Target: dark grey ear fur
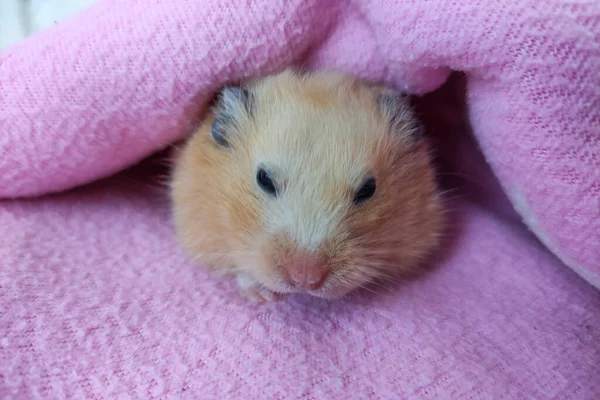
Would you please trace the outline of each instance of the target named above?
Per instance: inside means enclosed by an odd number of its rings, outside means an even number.
[[[230,134],[242,112],[251,114],[253,105],[252,94],[245,88],[241,86],[227,86],[221,90],[218,96],[218,100],[214,111],[215,119],[211,128],[211,136],[216,143],[223,147],[230,147]]]
[[[417,119],[412,108],[407,95],[402,93],[389,90],[385,90],[378,95],[377,100],[378,108],[389,118],[390,130],[396,133],[409,133],[411,138],[418,142],[423,136],[423,128],[421,123]]]

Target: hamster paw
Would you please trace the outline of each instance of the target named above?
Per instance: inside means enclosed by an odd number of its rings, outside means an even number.
[[[247,275],[243,274],[238,274],[236,278],[240,292],[243,296],[256,303],[260,304],[266,302],[281,300],[284,296],[282,294],[276,293],[268,289],[261,285],[252,278]]]

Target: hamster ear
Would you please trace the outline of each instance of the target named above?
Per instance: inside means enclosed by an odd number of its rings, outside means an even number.
[[[219,145],[223,147],[230,147],[230,138],[232,133],[236,128],[243,113],[250,115],[252,111],[252,95],[246,88],[239,86],[227,86],[219,92],[217,103],[214,111],[215,117],[211,129],[211,135],[214,141]]]
[[[393,91],[388,89],[384,89],[377,94],[377,104],[380,110],[385,116],[389,122],[390,131],[395,134],[406,135],[416,142],[423,137],[423,128],[421,123],[417,119],[411,106],[407,95],[399,92]]]

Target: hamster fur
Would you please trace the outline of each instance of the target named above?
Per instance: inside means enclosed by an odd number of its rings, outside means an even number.
[[[375,280],[395,277],[421,267],[424,260],[439,244],[444,221],[443,208],[427,143],[404,95],[354,77],[334,72],[304,73],[288,70],[279,74],[222,89],[216,104],[176,158],[171,183],[171,195],[175,228],[181,244],[195,259],[220,271],[235,274],[242,293],[257,301],[276,299],[286,294],[301,292],[324,298],[338,298]]]

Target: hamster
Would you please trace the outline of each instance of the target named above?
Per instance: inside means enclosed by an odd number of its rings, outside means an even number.
[[[197,260],[219,271],[235,275],[241,292],[256,301],[273,300],[292,293],[304,293],[327,299],[339,298],[376,280],[392,278],[421,267],[424,260],[439,244],[444,223],[444,211],[428,146],[406,96],[384,87],[338,72],[300,73],[292,69],[271,76],[224,88],[218,95],[216,104],[176,157],[170,187],[174,224],[180,244]]]

